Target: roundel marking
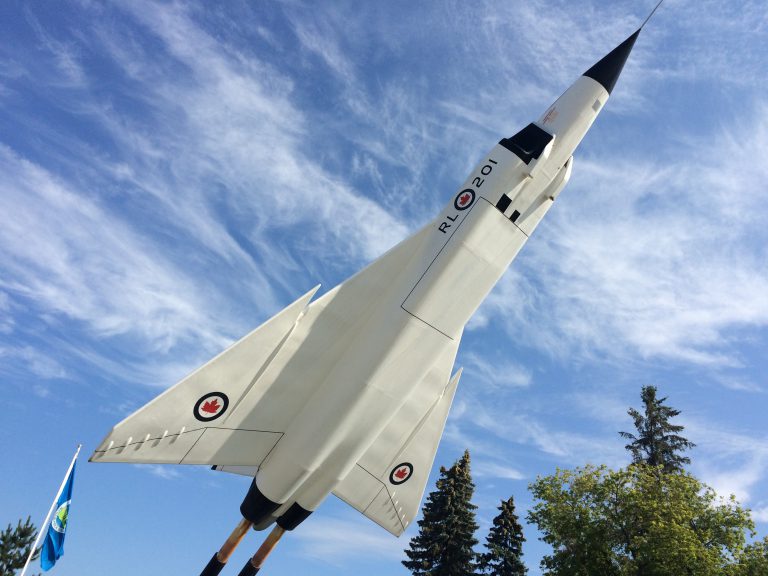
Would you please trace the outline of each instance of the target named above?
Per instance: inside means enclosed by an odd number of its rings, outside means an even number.
[[[454,207],[458,210],[464,210],[470,207],[473,203],[475,199],[475,192],[472,188],[468,188],[461,191],[457,196],[454,201]]]
[[[404,483],[413,475],[413,465],[408,462],[404,462],[399,464],[393,468],[389,476],[390,483],[394,485],[399,485]]]
[[[211,392],[203,396],[196,402],[193,410],[193,414],[196,419],[203,422],[211,421],[221,416],[227,410],[229,402],[228,398],[223,392]]]

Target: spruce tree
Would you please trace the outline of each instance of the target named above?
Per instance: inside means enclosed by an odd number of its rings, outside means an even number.
[[[483,573],[492,576],[524,576],[528,571],[522,561],[522,544],[525,540],[515,509],[513,497],[510,497],[507,501],[502,501],[497,515],[486,539],[486,552],[480,556],[480,566]]]
[[[671,424],[670,419],[679,415],[680,411],[664,405],[666,397],[660,399],[656,397],[657,389],[653,386],[643,386],[641,393],[641,398],[644,405],[644,414],[633,408],[628,409],[628,414],[633,418],[637,435],[627,432],[620,432],[621,436],[632,441],[625,448],[632,453],[633,463],[644,463],[654,466],[662,466],[665,473],[681,471],[686,464],[690,464],[690,459],[679,454],[696,445],[678,434],[683,430],[684,426]]]
[[[0,576],[12,576],[23,567],[25,563],[36,537],[36,529],[29,516],[23,525],[20,519],[14,529],[10,523],[4,531],[0,532]],[[37,551],[34,557],[37,557]]]
[[[476,574],[476,555],[473,549],[478,542],[474,536],[477,526],[474,512],[477,507],[470,502],[475,488],[470,473],[470,454],[466,450],[464,454],[450,469],[440,468],[440,476],[436,484],[436,490],[430,493],[424,506],[422,519],[418,521],[419,533],[410,541],[409,548],[405,552],[409,559],[402,562],[415,576],[468,576]]]

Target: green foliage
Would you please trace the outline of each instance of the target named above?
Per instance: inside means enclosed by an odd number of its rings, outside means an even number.
[[[497,515],[486,539],[486,552],[480,556],[480,567],[483,573],[493,576],[524,576],[528,571],[522,561],[522,544],[525,540],[515,509],[513,496],[506,501],[502,501]]]
[[[28,517],[24,523],[19,520],[15,529],[10,523],[4,531],[0,532],[0,576],[12,576],[23,567],[25,563],[36,537],[36,528],[31,522],[31,518]],[[39,551],[32,557],[37,558]]]
[[[401,563],[416,576],[467,576],[475,574],[476,564],[476,555],[473,548],[478,542],[473,535],[478,527],[475,520],[475,506],[471,502],[474,486],[470,473],[470,454],[466,450],[464,454],[450,469],[441,468],[435,491],[430,493],[423,508],[423,518],[418,522],[419,532],[411,541],[409,547],[405,552],[408,559]]]
[[[761,541],[754,542],[745,548],[741,555],[738,556],[737,561],[724,573],[728,576],[768,576],[768,536]]]
[[[634,464],[643,462],[652,466],[662,466],[665,473],[682,470],[684,464],[690,464],[690,459],[679,454],[696,445],[678,434],[683,430],[683,426],[670,424],[670,419],[679,415],[681,412],[664,405],[667,398],[658,399],[656,395],[657,389],[653,386],[643,386],[641,393],[641,398],[644,405],[644,414],[633,408],[628,409],[628,413],[633,419],[637,435],[626,432],[618,432],[621,436],[632,441],[626,447],[632,454]]]
[[[554,475],[538,478],[530,487],[537,502],[528,516],[529,521],[536,524],[543,535],[542,539],[553,547],[553,553],[541,561],[546,574],[564,576],[676,576],[682,575],[721,576],[734,566],[734,559],[744,556],[745,533],[753,531],[754,527],[748,511],[740,508],[732,497],[728,500],[719,499],[713,490],[685,472],[662,472],[663,468],[638,463],[617,471],[589,466],[571,471],[558,470]],[[734,576],[752,576],[752,572],[733,572]]]

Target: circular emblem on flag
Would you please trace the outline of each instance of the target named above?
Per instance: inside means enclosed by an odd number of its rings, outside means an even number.
[[[407,481],[413,475],[413,465],[408,462],[404,462],[392,468],[389,478],[390,483],[394,485],[400,485]]]
[[[211,392],[201,397],[196,403],[193,410],[194,417],[198,420],[204,422],[212,421],[222,415],[227,409],[229,402],[228,398],[224,393],[218,392]]]
[[[475,192],[472,188],[468,188],[461,191],[457,196],[454,201],[454,207],[458,210],[465,210],[471,206],[475,199]]]
[[[67,524],[68,512],[70,501],[68,500],[60,505],[56,511],[51,522],[51,526],[54,531],[61,533],[65,533]]]

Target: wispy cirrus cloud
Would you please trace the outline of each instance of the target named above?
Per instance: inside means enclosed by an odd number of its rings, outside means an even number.
[[[724,497],[733,494],[744,505],[755,501],[755,493],[762,494],[761,487],[768,473],[768,438],[764,431],[758,430],[751,434],[744,431],[735,431],[724,426],[713,426],[712,422],[689,417],[684,420],[686,433],[697,442],[697,447],[692,458],[697,475]]]
[[[493,359],[481,356],[476,353],[468,353],[463,355],[461,360],[466,363],[469,378],[479,381],[481,386],[498,390],[505,388],[525,388],[531,385],[533,377],[531,371],[520,364],[506,360]]]
[[[8,295],[4,292],[0,292],[0,334],[7,334],[11,332],[15,323],[11,310],[10,299]]]
[[[510,466],[490,461],[482,460],[476,461],[472,465],[473,474],[478,477],[484,477],[497,478],[511,480],[522,480],[526,478],[525,474],[519,470]]]
[[[68,377],[67,371],[58,361],[51,357],[43,354],[38,350],[28,345],[17,347],[8,347],[0,346],[0,357],[3,361],[0,372],[17,372],[22,371],[29,373],[46,380],[63,379]],[[22,367],[17,367],[11,368],[11,363],[16,364],[21,364]]]
[[[50,32],[30,10],[26,19],[40,42],[31,73],[41,80],[36,89],[44,99],[55,90],[59,99],[50,103],[64,115],[75,115],[92,129],[88,134],[70,133],[60,119],[49,125],[33,116],[17,115],[23,131],[38,139],[33,157],[59,169],[56,173],[27,157],[24,143],[0,148],[2,206],[3,309],[11,309],[9,299],[24,298],[38,310],[82,322],[101,338],[129,334],[143,340],[142,347],[165,353],[182,341],[214,352],[249,327],[225,302],[233,297],[257,309],[255,316],[274,311],[281,299],[275,293],[275,285],[294,290],[301,254],[324,245],[330,271],[309,270],[305,284],[339,272],[341,262],[362,262],[383,252],[408,230],[375,201],[354,192],[342,179],[327,171],[313,154],[311,131],[302,112],[291,102],[291,80],[253,55],[243,55],[235,47],[214,41],[187,8],[149,3],[126,8],[130,21],[103,20],[90,35]],[[93,53],[101,53],[116,79],[108,93],[93,90]],[[26,82],[26,75],[14,73],[30,56],[18,53],[3,68],[6,81]],[[138,34],[150,34],[161,47],[150,51]],[[71,79],[64,88],[57,74]],[[282,235],[284,246],[273,242]],[[301,228],[301,235],[285,232]]]
[[[146,471],[155,476],[164,480],[176,480],[182,476],[178,470],[167,465],[162,465],[142,464],[140,465],[134,465],[135,467]]]
[[[599,462],[618,467],[626,463],[626,455],[615,431],[608,435],[603,431],[589,429],[574,423],[573,419],[565,417],[570,411],[565,403],[547,403],[546,409],[542,408],[543,402],[539,399],[528,403],[524,398],[512,399],[502,404],[495,404],[473,396],[464,399],[465,408],[456,418],[453,423],[456,429],[446,431],[453,440],[473,447],[473,451],[487,457],[492,456],[498,459],[514,461],[522,451],[529,457],[534,454],[538,460],[576,465]]]
[[[47,311],[88,323],[97,334],[107,336],[138,330],[160,347],[172,346],[176,339],[194,329],[197,333],[208,330],[208,336],[221,342],[222,337],[215,332],[216,321],[200,315],[195,289],[188,278],[174,269],[172,264],[152,253],[151,244],[97,202],[77,192],[42,168],[20,157],[5,146],[0,146],[0,172],[5,175],[0,181],[0,210],[5,216],[0,231],[3,269],[7,272],[0,282],[4,290],[30,299]]]
[[[750,90],[764,90],[766,83],[763,56],[755,47],[763,42],[768,32],[768,19],[763,4],[758,0],[747,0],[737,3],[723,3],[716,0],[705,0],[697,3],[678,2],[659,11],[658,18],[664,18],[668,42],[677,41],[679,48],[668,53],[664,69],[656,72],[662,77],[696,82],[705,81],[712,84],[733,87],[746,87]],[[724,37],[730,38],[727,43],[720,41]]]
[[[52,56],[55,65],[52,69],[55,73],[48,76],[46,80],[48,84],[60,89],[84,88],[87,83],[87,76],[81,63],[78,47],[76,43],[71,41],[59,41],[45,29],[31,9],[25,8],[24,13],[26,22],[31,26],[43,49]]]
[[[760,506],[752,509],[752,518],[757,522],[768,523],[768,505],[762,505],[762,502]]]
[[[360,558],[396,561],[402,558],[405,541],[394,538],[379,527],[362,517],[352,519],[343,517],[320,516],[302,527],[302,531],[297,531],[296,538],[299,544],[299,550],[302,555],[320,559],[327,563],[338,566],[353,560],[361,561]]]

